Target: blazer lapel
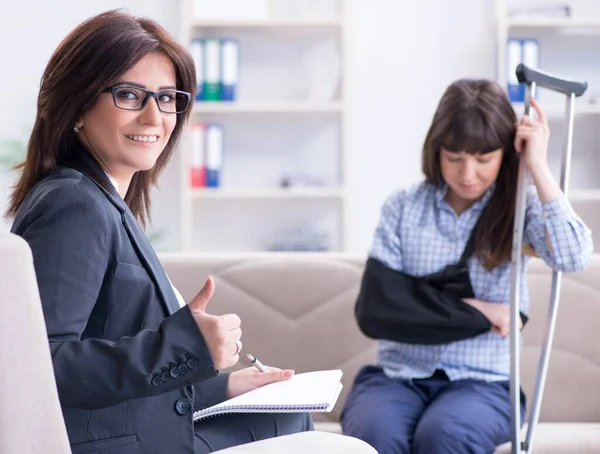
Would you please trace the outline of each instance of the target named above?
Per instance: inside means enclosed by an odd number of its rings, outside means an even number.
[[[79,161],[66,164],[82,172],[92,180],[120,212],[123,224],[138,255],[150,276],[155,283],[160,297],[170,315],[180,309],[178,301],[171,284],[155,252],[137,220],[123,199],[118,193],[102,169],[93,157],[82,149],[77,155]],[[102,179],[106,187],[99,183],[97,179]]]
[[[122,213],[123,223],[129,235],[131,240],[147,270],[156,283],[161,297],[168,311],[169,315],[180,309],[178,301],[171,284],[154,250],[148,240],[145,234],[129,209]]]

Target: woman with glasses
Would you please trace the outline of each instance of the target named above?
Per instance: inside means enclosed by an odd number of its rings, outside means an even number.
[[[170,282],[142,229],[149,217],[150,189],[169,161],[191,112],[190,105],[196,85],[193,59],[157,23],[112,10],[87,20],[70,33],[55,50],[42,77],[35,121],[21,175],[12,193],[7,215],[14,219],[12,232],[25,238],[32,250],[60,400],[73,453],[205,453],[260,439],[312,429],[310,414],[233,414],[194,423],[192,413],[271,382],[288,379],[293,372],[270,368],[264,373],[253,367],[227,374],[219,372],[237,363],[242,346],[240,320],[236,315],[212,316],[207,306],[215,286],[211,278],[188,305]]]

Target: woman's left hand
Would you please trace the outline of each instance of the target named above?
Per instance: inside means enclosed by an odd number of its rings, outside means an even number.
[[[524,159],[524,163],[530,172],[534,172],[547,167],[547,152],[550,133],[547,118],[538,101],[532,96],[531,105],[537,114],[537,120],[529,116],[523,116],[520,121],[516,124],[516,132],[514,145],[517,152],[522,154],[522,159]]]
[[[265,366],[266,372],[260,372],[253,366],[230,373],[227,386],[227,395],[228,399],[235,397],[270,383],[287,380],[294,375],[294,370],[283,370],[276,368]]]

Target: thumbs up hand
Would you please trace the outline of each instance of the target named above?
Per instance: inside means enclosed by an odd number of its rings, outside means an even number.
[[[211,315],[206,312],[207,305],[214,292],[215,284],[213,278],[209,277],[204,286],[188,305],[193,317],[207,344],[214,363],[215,369],[219,370],[234,366],[239,360],[239,354],[242,348],[241,337],[242,332],[240,327],[241,321],[237,315],[233,314],[228,314],[220,316]]]

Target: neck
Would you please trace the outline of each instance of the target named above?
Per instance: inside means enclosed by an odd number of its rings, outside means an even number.
[[[473,206],[476,200],[470,201],[472,200],[466,200],[460,197],[450,189],[449,189],[445,197],[445,199],[449,206],[453,209],[455,213],[459,216]]]

